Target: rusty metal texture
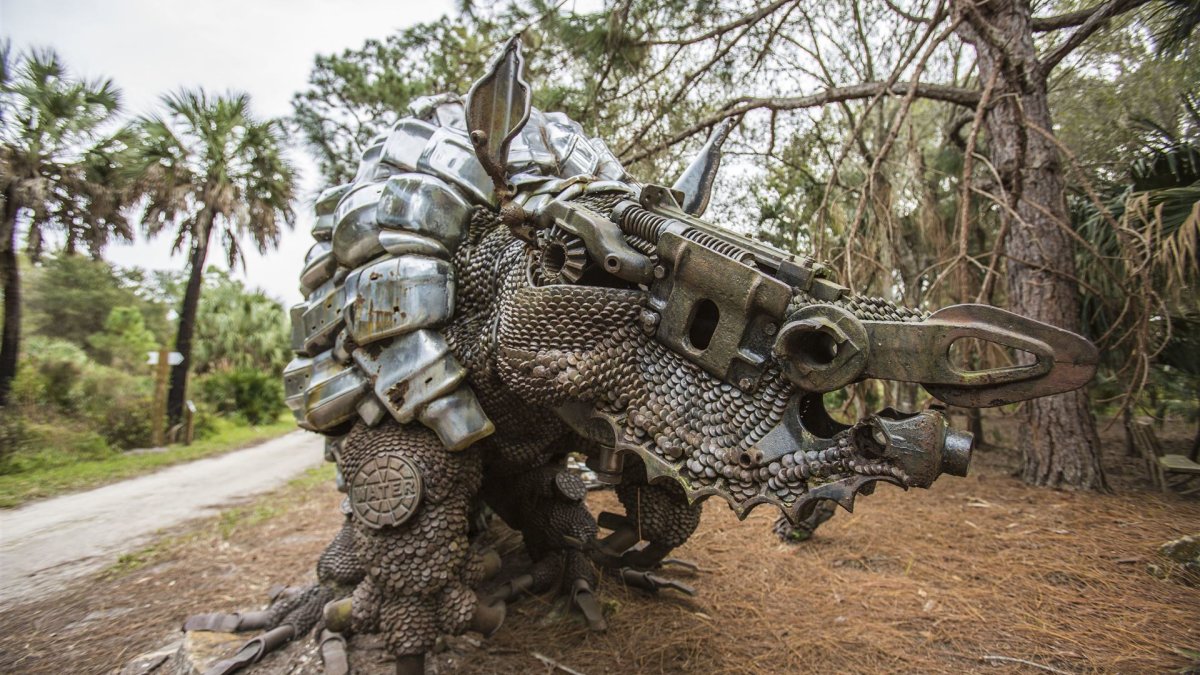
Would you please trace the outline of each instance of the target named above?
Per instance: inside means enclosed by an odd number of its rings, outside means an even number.
[[[507,165],[509,146],[529,118],[531,106],[530,87],[524,79],[524,60],[521,50],[520,35],[514,35],[505,45],[485,75],[473,85],[467,95],[466,120],[469,135],[480,163],[498,191],[508,192]]]

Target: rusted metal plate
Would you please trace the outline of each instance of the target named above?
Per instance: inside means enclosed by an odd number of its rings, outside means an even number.
[[[529,118],[531,106],[530,88],[523,76],[524,59],[521,53],[521,42],[519,34],[509,40],[487,73],[471,87],[467,97],[466,110],[466,123],[477,157],[498,190],[507,192],[507,178],[506,169],[509,147],[513,139]]]
[[[1098,351],[1091,342],[1073,333],[991,306],[966,304],[948,307],[938,311],[922,322],[863,322],[870,337],[872,355],[863,374],[868,377],[921,383],[932,395],[949,404],[970,407],[991,407],[1070,391],[1085,385],[1094,375],[1099,359]],[[961,369],[950,362],[949,351],[954,342],[965,338],[973,338],[1028,353],[1030,362],[1012,366],[971,371]]]

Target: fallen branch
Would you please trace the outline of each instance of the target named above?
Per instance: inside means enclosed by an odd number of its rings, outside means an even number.
[[[532,656],[551,668],[567,673],[569,675],[584,675],[583,673],[556,661],[538,652],[530,652]]]

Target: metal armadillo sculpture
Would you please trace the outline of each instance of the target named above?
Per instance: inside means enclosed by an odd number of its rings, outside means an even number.
[[[324,192],[316,204],[315,240],[300,281],[307,300],[292,310],[296,357],[285,373],[288,402],[302,427],[325,434],[345,500],[343,528],[318,562],[319,585],[279,598],[267,612],[192,617],[190,628],[267,629],[212,672],[231,672],[320,622],[327,671],[345,672],[344,632],[383,633],[402,673],[419,673],[438,635],[497,628],[506,601],[528,592],[565,592],[595,630],[606,624],[594,594],[598,568],[641,588],[691,590],[655,573],[662,563],[697,528],[703,499],[719,495],[743,518],[756,504],[771,503],[796,522],[831,501],[846,507],[881,481],[901,487],[928,487],[939,474],[965,475],[973,442],[937,408],[911,413],[885,410],[847,426],[831,419],[821,395],[869,377],[918,383],[943,402],[964,406],[991,406],[1068,391],[1091,379],[1098,355],[1081,337],[992,307],[959,304],[930,314],[847,292],[814,260],[786,253],[701,220],[727,127],[720,127],[674,188],[639,184],[628,175],[606,146],[563,115],[533,111],[515,38],[463,102],[449,95],[419,99],[406,117],[367,148],[353,182]],[[496,558],[478,545],[472,522],[485,506],[523,535],[533,569],[484,596],[479,590]],[[977,338],[1029,353],[1022,366],[964,372],[949,361],[949,346],[960,338]],[[593,518],[584,505],[585,487],[564,465],[569,452],[583,453],[600,479],[612,484],[626,512]]]

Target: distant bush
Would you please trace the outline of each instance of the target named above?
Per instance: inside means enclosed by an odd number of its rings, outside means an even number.
[[[114,447],[124,449],[147,447],[151,442],[151,413],[153,406],[153,390],[150,378],[131,374],[125,371],[92,363],[85,370],[76,389],[77,408],[90,427],[97,430],[104,439]]]
[[[284,409],[282,382],[276,375],[249,368],[236,368],[230,370],[215,372],[198,379],[195,389],[200,399],[219,413],[237,415],[254,425],[274,421]]]
[[[26,448],[29,435],[24,421],[21,416],[9,409],[0,409],[0,475],[17,472],[18,467],[14,458]]]
[[[98,364],[90,360],[81,348],[63,340],[34,336],[27,340],[23,350],[24,359],[13,387],[13,400],[29,419],[52,425],[93,429],[92,437],[63,444],[62,451],[67,452],[71,445],[79,446],[79,452],[101,451],[94,439],[107,446],[124,449],[144,447],[150,443],[150,414],[152,406],[152,385],[149,377]]]
[[[13,384],[13,397],[18,404],[29,406],[52,406],[65,412],[74,412],[76,403],[75,396],[76,387],[89,363],[89,358],[81,348],[68,341],[34,335],[27,340],[22,350],[23,359],[19,373]]]

